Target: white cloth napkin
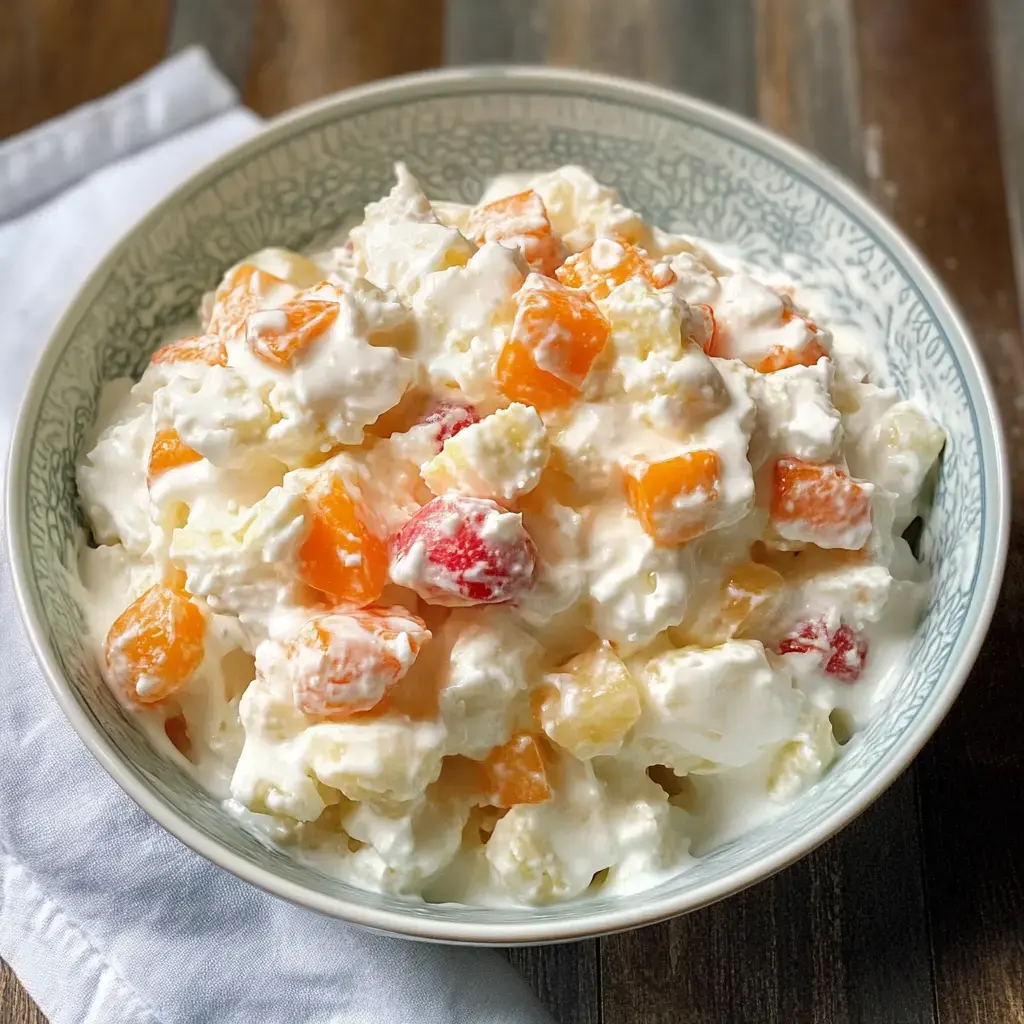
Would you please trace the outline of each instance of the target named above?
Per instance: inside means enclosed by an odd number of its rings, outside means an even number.
[[[0,952],[54,1024],[276,1024],[286,1022],[441,1024],[536,1024],[550,1020],[507,962],[497,952],[430,945],[377,936],[278,900],[216,868],[169,836],[121,792],[79,741],[52,699],[31,654],[14,602],[5,547],[0,563]],[[0,334],[0,441],[6,451],[19,398],[32,363],[65,305],[102,252],[154,201],[198,166],[259,128],[257,117],[236,107],[232,88],[213,70],[204,54],[194,51],[173,60],[122,92],[31,133],[32,152],[63,153],[65,164],[50,181],[80,181],[43,206],[0,225],[0,302],[5,328]],[[12,165],[26,167],[24,138],[0,144],[0,183],[12,180]],[[68,125],[78,138],[92,139],[79,164],[61,138]],[[146,147],[125,158],[128,137]],[[23,191],[7,211],[29,202]]]

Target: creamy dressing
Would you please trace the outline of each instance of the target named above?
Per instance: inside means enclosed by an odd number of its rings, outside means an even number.
[[[709,850],[776,816],[827,771],[896,685],[930,587],[901,534],[917,514],[945,435],[918,406],[887,387],[879,339],[836,324],[799,261],[764,274],[736,253],[655,229],[579,167],[496,179],[478,207],[429,200],[401,164],[395,186],[334,249],[312,256],[266,249],[230,269],[189,333],[208,332],[201,358],[158,357],[138,382],[110,382],[77,481],[93,542],[79,557],[81,602],[109,684],[155,745],[256,831],[322,870],[363,887],[431,901],[513,906],[644,890],[681,871]],[[153,587],[184,594],[203,616],[202,659],[159,700],[179,652],[165,622],[113,627]],[[565,293],[537,271],[538,253],[589,260],[593,280]],[[576,353],[578,322],[558,311],[566,301],[607,332],[586,360]],[[529,388],[509,365],[513,343],[527,346]],[[541,326],[525,335],[524,300]]]

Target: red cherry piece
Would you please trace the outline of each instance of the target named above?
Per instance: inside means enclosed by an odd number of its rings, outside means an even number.
[[[428,603],[448,607],[503,603],[514,599],[532,584],[536,554],[534,544],[522,525],[520,516],[487,499],[456,496],[441,496],[433,499],[421,508],[393,538],[391,549],[391,576],[394,582],[412,589]]]
[[[866,639],[846,625],[842,625],[831,635],[831,654],[825,668],[826,673],[846,682],[855,682],[861,675],[867,658],[868,646]]]
[[[850,683],[857,681],[863,671],[869,647],[866,638],[844,623],[830,634],[824,619],[803,623],[796,632],[781,640],[777,649],[779,654],[796,653],[815,653],[819,656],[824,672],[842,681]]]
[[[477,410],[470,405],[458,405],[452,402],[440,401],[423,418],[423,423],[437,426],[437,443],[439,452],[446,441],[467,427],[481,420]]]

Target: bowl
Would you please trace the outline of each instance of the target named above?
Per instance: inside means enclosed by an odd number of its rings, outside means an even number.
[[[1008,542],[1008,474],[995,402],[974,343],[940,284],[904,238],[860,195],[819,161],[752,123],[683,96],[615,78],[565,71],[513,68],[438,72],[381,82],[315,103],[286,116],[195,175],[135,226],[100,264],[67,311],[43,352],[25,398],[14,437],[6,500],[11,558],[22,615],[44,673],[63,711],[96,757],[129,795],[171,833],[214,862],[271,893],[363,926],[420,939],[500,945],[577,939],[651,923],[710,903],[768,876],[813,849],[860,813],[904,770],[941,720],[966,679],[993,612]],[[828,303],[836,319],[884,343],[893,385],[921,399],[949,436],[920,549],[935,579],[933,596],[897,682],[871,724],[850,743],[833,769],[778,818],[710,852],[684,873],[642,894],[523,909],[432,904],[362,891],[301,864],[246,829],[177,767],[161,759],[104,685],[84,640],[83,618],[69,586],[66,564],[81,522],[73,471],[104,380],[142,371],[163,330],[188,318],[228,264],[266,245],[282,244],[299,250],[359,216],[363,205],[388,191],[394,159],[405,160],[431,196],[472,201],[496,173],[580,163],[658,226],[740,246],[750,261],[768,271],[786,263]]]

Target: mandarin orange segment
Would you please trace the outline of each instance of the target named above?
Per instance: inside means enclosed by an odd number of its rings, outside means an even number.
[[[704,338],[701,346],[704,352],[710,357],[718,356],[723,348],[719,328],[713,308],[708,304],[698,304],[697,308],[700,310],[704,323]]]
[[[473,211],[467,223],[467,233],[480,245],[489,242],[507,243],[519,248],[531,270],[551,277],[564,259],[566,251],[560,239],[553,231],[543,202],[539,194],[531,189],[496,200]]]
[[[853,479],[833,465],[811,463],[791,457],[777,459],[773,469],[770,514],[771,525],[785,538],[815,543],[823,547],[861,548],[870,530],[872,517],[870,491],[859,481]]]
[[[630,468],[626,475],[627,499],[645,531],[661,545],[680,545],[707,531],[711,503],[717,500],[720,476],[720,458],[715,450],[697,449],[664,461]]]
[[[307,622],[288,645],[287,655],[292,671],[294,703],[305,714],[338,719],[384,712],[390,705],[388,691],[407,671],[431,635],[423,620],[401,608],[372,607],[356,611],[320,617]]]
[[[254,356],[275,367],[288,367],[316,340],[328,330],[337,318],[340,308],[337,302],[314,299],[298,299],[287,303],[278,309],[265,311],[249,319],[246,334],[247,346]]]
[[[156,479],[170,470],[202,460],[202,455],[184,444],[174,428],[156,430],[148,461],[147,483],[151,486]]]
[[[813,338],[800,352],[781,346],[773,346],[767,355],[753,365],[753,369],[760,373],[766,374],[796,366],[814,366],[820,358],[829,356],[828,352]]]
[[[533,286],[521,288],[515,298],[517,310],[510,337],[499,358],[496,370],[497,387],[509,400],[522,402],[543,410],[566,405],[578,396],[589,371],[608,340],[610,329],[608,322],[587,296],[544,278],[532,278]]]
[[[207,334],[181,339],[163,346],[151,355],[151,362],[155,364],[169,364],[179,362],[197,362],[212,366],[227,366],[228,359],[226,345],[214,335]]]
[[[593,299],[603,299],[609,296],[612,290],[632,278],[640,278],[655,287],[664,287],[675,281],[675,275],[667,265],[660,266],[658,275],[654,273],[655,264],[644,251],[628,242],[601,238],[586,249],[569,257],[556,273],[558,280],[568,287],[585,290]]]
[[[208,332],[216,335],[226,342],[238,340],[244,337],[246,320],[249,315],[260,310],[274,288],[287,286],[287,282],[250,264],[242,264],[229,271],[216,290]]]
[[[508,807],[518,804],[532,804],[544,802],[550,798],[551,792],[543,759],[537,739],[529,733],[518,733],[502,746],[495,747],[481,764],[480,783],[483,793],[490,804],[501,807]]]
[[[203,660],[205,624],[202,612],[186,595],[161,584],[156,584],[134,601],[111,626],[105,641],[105,657],[110,680],[130,698],[141,703],[154,703],[168,696],[185,685]]]
[[[307,495],[309,528],[299,551],[299,575],[303,582],[339,601],[359,606],[371,603],[380,596],[387,579],[388,553],[385,528],[372,511],[352,496],[341,481],[335,477],[328,477],[313,487]]]

